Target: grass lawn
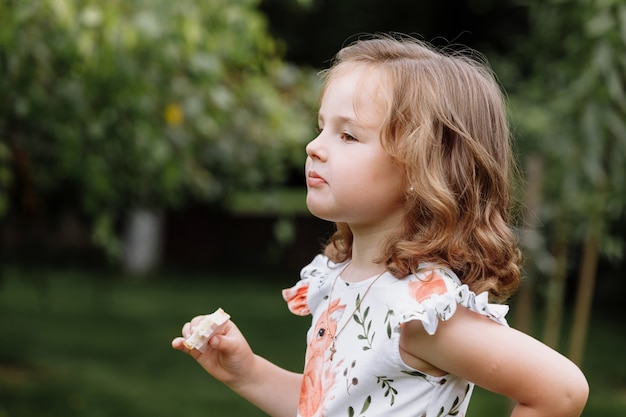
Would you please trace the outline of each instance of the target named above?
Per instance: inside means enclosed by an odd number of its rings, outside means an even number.
[[[0,289],[0,417],[70,417],[74,416],[157,417],[173,416],[196,417],[251,417],[264,415],[208,376],[192,359],[170,348],[171,339],[179,334],[182,324],[196,314],[210,312],[221,305],[231,314],[258,353],[292,370],[303,368],[304,340],[309,319],[290,315],[280,296],[280,289],[291,284],[291,278],[273,278],[229,277],[209,275],[198,277],[166,275],[146,281],[132,281],[105,275],[90,276],[87,272],[67,271],[23,271],[5,268]],[[593,321],[586,363],[593,393],[584,416],[595,417],[626,415],[626,363],[624,355],[626,340],[623,323],[615,322]],[[470,407],[469,416],[501,417],[506,415],[508,401],[478,389]]]

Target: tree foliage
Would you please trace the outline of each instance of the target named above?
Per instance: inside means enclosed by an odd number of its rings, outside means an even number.
[[[547,331],[557,342],[566,273],[579,269],[578,281],[582,285],[578,292],[575,334],[579,334],[574,360],[580,361],[582,342],[593,292],[598,256],[616,259],[623,257],[623,240],[611,227],[623,216],[626,203],[626,89],[626,3],[616,0],[552,0],[529,2],[531,33],[529,40],[521,45],[513,62],[519,66],[508,68],[509,83],[518,86],[510,91],[523,153],[540,159],[542,167],[542,202],[540,211],[536,213],[545,227],[544,240],[531,248],[530,258],[548,278],[546,288],[549,318]],[[582,248],[580,258],[571,257],[571,251]]]
[[[34,193],[47,196],[69,189],[75,191],[72,198],[93,221],[101,241],[109,240],[112,222],[124,211],[133,207],[166,208],[182,203],[188,195],[216,202],[231,190],[267,186],[282,182],[293,167],[303,161],[303,144],[311,137],[315,79],[311,71],[290,66],[283,62],[255,0],[212,0],[206,1],[132,0],[103,2],[94,0],[8,0],[0,3],[3,22],[0,26],[0,158],[6,161],[12,155],[16,176],[28,177]],[[0,180],[7,184],[10,178],[3,163]],[[0,190],[0,202],[6,202],[7,195]]]
[[[601,226],[605,237],[603,251],[607,256],[620,257],[621,251],[619,236],[612,236],[608,226],[623,214],[626,191],[626,62],[623,52],[626,47],[626,4],[617,0],[553,0],[530,2],[532,33],[530,40],[521,46],[511,63],[518,65],[516,79],[508,79],[513,106],[512,112],[520,138],[520,148],[523,154],[538,153],[545,160],[544,194],[547,199],[540,214],[543,220],[552,224],[561,217],[564,208],[570,235],[581,241],[589,215],[599,215],[604,219]]]

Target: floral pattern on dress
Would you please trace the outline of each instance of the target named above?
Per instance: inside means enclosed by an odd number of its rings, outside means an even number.
[[[302,280],[291,289],[284,290],[283,295],[291,311],[298,315],[311,314],[313,319],[308,335],[308,343],[298,413],[299,417],[379,417],[389,415],[401,415],[405,417],[464,417],[474,385],[456,375],[432,376],[407,366],[401,359],[399,344],[403,323],[414,320],[421,321],[428,334],[435,334],[439,322],[451,319],[459,304],[506,326],[505,316],[508,306],[489,304],[487,293],[475,294],[459,281],[452,271],[433,264],[422,264],[415,274],[399,279],[387,274],[380,279],[364,299],[363,292],[366,282],[336,286],[331,300],[328,293],[344,264],[334,264],[323,256],[319,256],[300,273]],[[337,335],[337,328],[343,329],[336,340],[336,352],[334,360],[330,359],[331,334]]]
[[[318,319],[314,327],[313,336],[308,344],[301,388],[299,407],[298,412],[301,417],[312,417],[323,416],[323,411],[322,406],[329,393],[329,389],[333,387],[335,383],[335,373],[331,368],[327,366],[328,358],[326,354],[332,342],[331,335],[336,334],[338,321],[343,314],[345,307],[338,302],[341,300],[334,300],[329,306],[327,312],[327,317],[323,315]]]
[[[367,350],[372,349],[372,345],[374,340],[375,335],[375,331],[372,331],[372,321],[369,317],[370,306],[366,307],[362,313],[361,308],[361,296],[362,295],[358,294],[355,303],[357,307],[352,317],[352,318],[358,325],[362,329],[358,336],[358,340],[362,342],[362,349]]]
[[[444,294],[448,289],[446,284],[443,278],[432,269],[423,275],[425,275],[424,279],[420,278],[409,282],[408,287],[410,295],[415,300],[420,303],[434,295]]]

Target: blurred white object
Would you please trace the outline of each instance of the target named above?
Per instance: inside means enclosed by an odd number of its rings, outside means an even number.
[[[160,260],[162,240],[162,216],[155,211],[144,209],[135,209],[130,215],[126,230],[124,246],[124,264],[126,271],[134,275],[141,275],[146,273],[155,268],[158,264]]]

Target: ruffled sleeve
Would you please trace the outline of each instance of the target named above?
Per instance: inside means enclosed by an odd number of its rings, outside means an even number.
[[[493,304],[488,302],[488,296],[487,292],[476,294],[465,284],[461,285],[457,278],[448,270],[431,270],[427,281],[421,281],[419,275],[416,281],[419,290],[414,292],[415,302],[409,311],[404,312],[400,318],[400,324],[415,320],[421,321],[427,333],[431,335],[435,334],[439,321],[446,321],[454,315],[458,305],[462,305],[470,310],[487,317],[500,324],[508,325],[505,317],[509,309],[508,305]],[[429,287],[434,290],[429,294],[418,291]],[[436,285],[443,280],[443,285]],[[432,275],[436,275],[433,281]]]
[[[288,309],[295,315],[304,316],[309,315],[311,311],[309,304],[309,288],[313,280],[319,280],[326,276],[328,272],[329,266],[328,258],[322,255],[317,255],[310,264],[301,269],[300,280],[293,287],[282,290],[283,299],[287,302]]]
[[[295,286],[282,290],[283,299],[287,302],[288,309],[295,315],[304,316],[310,314],[310,309],[307,302],[307,296],[310,282],[307,280],[300,280]]]

